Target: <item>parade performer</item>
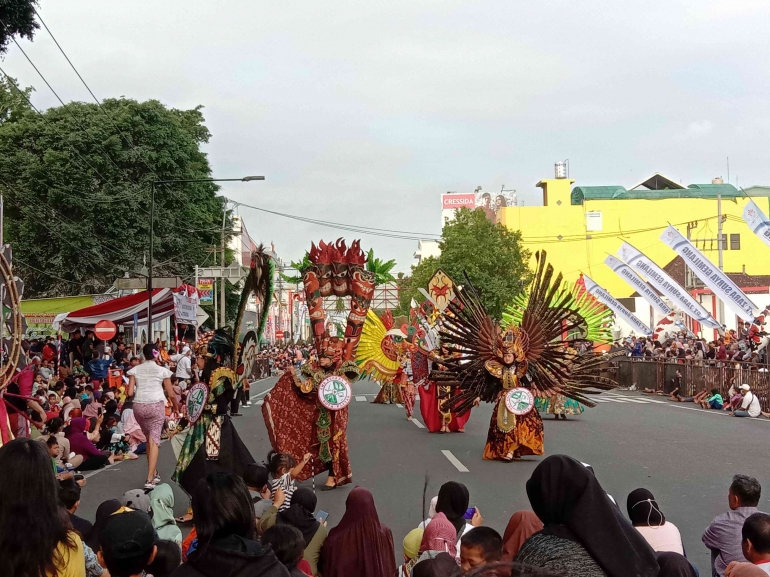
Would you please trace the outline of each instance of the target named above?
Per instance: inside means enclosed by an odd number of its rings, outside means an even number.
[[[447,370],[442,360],[451,358],[449,353],[443,346],[438,353],[433,352],[430,356],[419,351],[414,354],[412,360],[413,377],[420,397],[420,411],[427,429],[432,433],[465,432],[464,428],[470,417],[471,411],[470,407],[460,413],[453,411],[450,403],[445,403],[454,393],[452,386],[443,383],[438,384],[430,378],[431,370],[438,371]]]
[[[361,338],[356,357],[356,361],[361,370],[360,378],[368,378],[375,381],[381,388],[373,403],[380,404],[404,404],[401,392],[401,388],[406,377],[402,367],[402,359],[406,351],[404,344],[406,336],[400,329],[395,328],[392,313],[387,310],[380,319],[374,311],[369,310],[364,325]]]
[[[574,357],[566,353],[567,347],[597,331],[597,319],[605,319],[607,314],[593,301],[579,294],[577,288],[562,282],[562,276],[558,275],[554,281],[554,268],[546,263],[546,253],[542,251],[537,254],[537,269],[528,291],[518,297],[504,319],[502,326],[486,312],[471,282],[467,277],[464,288],[458,292],[457,301],[449,305],[449,311],[440,330],[440,339],[452,357],[442,361],[446,369],[432,372],[431,377],[440,385],[450,386],[455,393],[446,402],[451,412],[459,412],[481,401],[496,403],[489,429],[483,458],[507,461],[519,460],[522,455],[544,455],[543,423],[534,405],[535,397],[550,397],[560,394],[591,407],[596,405],[585,396],[616,387],[616,382],[600,376],[600,367],[610,356],[591,352]]]
[[[178,426],[171,446],[180,446],[176,468],[172,477],[190,495],[200,479],[212,472],[225,471],[241,476],[247,466],[255,461],[238,435],[228,413],[239,387],[243,386],[244,365],[240,365],[235,372],[235,359],[241,359],[240,348],[224,328],[202,336],[195,344],[197,369],[201,371],[201,381],[188,389],[187,406],[187,417],[193,425],[185,430],[183,425]],[[235,335],[239,331],[247,302],[252,293],[261,307],[257,334],[249,333],[244,341],[258,340],[263,331],[272,296],[272,279],[274,268],[272,260],[261,245],[252,254],[249,273],[245,280],[235,324]],[[254,354],[249,346],[249,355]]]
[[[199,480],[213,472],[224,471],[241,477],[247,466],[255,461],[239,436],[228,413],[237,388],[237,377],[233,368],[234,342],[223,328],[213,333],[209,333],[196,343],[196,355],[198,366],[202,371],[201,382],[193,386],[188,393],[188,416],[193,425],[184,440],[173,477],[188,494],[192,494]]]
[[[325,487],[331,488],[351,482],[352,474],[349,462],[346,431],[348,418],[347,405],[350,393],[348,379],[357,377],[361,371],[355,361],[356,352],[375,289],[375,274],[365,268],[367,257],[360,248],[359,241],[354,241],[349,249],[341,239],[334,243],[320,242],[317,248],[313,243],[301,270],[313,339],[318,356],[317,361],[305,363],[299,373],[290,366],[265,398],[262,410],[272,447],[277,452],[290,454],[298,462],[306,452],[312,455],[311,466],[304,468],[298,479],[303,480],[326,470],[329,474]],[[329,336],[322,298],[333,296],[340,298],[350,296],[350,309],[343,338]],[[339,396],[332,394],[319,396],[319,385],[338,387]]]

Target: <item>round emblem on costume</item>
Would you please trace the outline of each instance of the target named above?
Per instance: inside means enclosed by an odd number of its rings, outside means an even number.
[[[519,387],[510,390],[506,395],[505,400],[505,404],[508,411],[518,416],[522,416],[527,414],[534,408],[535,402],[533,394],[526,388]]]
[[[189,422],[194,424],[200,417],[206,404],[209,392],[205,383],[199,382],[192,386],[188,392],[187,401],[187,410]]]
[[[345,408],[350,402],[352,398],[352,390],[350,384],[343,376],[333,375],[322,380],[318,386],[318,395],[319,401],[326,409],[335,411]]]

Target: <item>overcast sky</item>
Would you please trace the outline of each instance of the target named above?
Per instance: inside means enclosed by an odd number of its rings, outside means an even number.
[[[727,175],[726,157],[730,156],[730,181],[741,186],[768,184],[770,65],[770,4],[769,0],[525,1],[400,0],[308,2],[138,0],[130,1],[40,0],[40,13],[98,97],[155,98],[176,109],[203,105],[206,122],[213,136],[207,150],[215,177],[265,174],[266,182],[226,186],[227,197],[274,210],[333,221],[433,234],[440,233],[440,193],[514,188],[527,205],[541,203],[537,180],[553,177],[553,161],[569,158],[572,178],[585,185],[632,185],[656,171],[687,184]],[[314,240],[354,235],[240,209],[253,239],[274,243],[284,259],[298,259]],[[43,29],[25,50],[64,99],[86,101],[89,96]],[[24,85],[35,85],[34,103],[45,108],[56,104],[53,97],[13,45],[2,66]],[[398,259],[398,270],[409,270],[415,241],[362,236],[364,247],[373,247],[380,257]]]

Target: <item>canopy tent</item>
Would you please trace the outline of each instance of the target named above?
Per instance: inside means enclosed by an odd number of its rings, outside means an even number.
[[[67,313],[62,313],[56,316],[53,323],[54,329],[66,332],[72,332],[82,328],[88,329],[93,328],[99,320],[109,320],[118,325],[124,325],[133,324],[135,314],[139,323],[146,322],[148,305],[147,290]],[[172,315],[174,311],[174,303],[171,289],[167,288],[154,289],[152,298],[153,308],[153,323],[162,320]]]

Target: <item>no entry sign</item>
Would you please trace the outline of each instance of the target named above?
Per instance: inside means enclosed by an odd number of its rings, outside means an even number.
[[[284,338],[284,332],[282,331],[276,331],[275,335],[276,337],[276,339],[281,340]]]
[[[117,332],[117,328],[114,322],[107,320],[102,320],[97,322],[94,329],[95,334],[97,338],[107,341],[111,339],[115,336]]]

